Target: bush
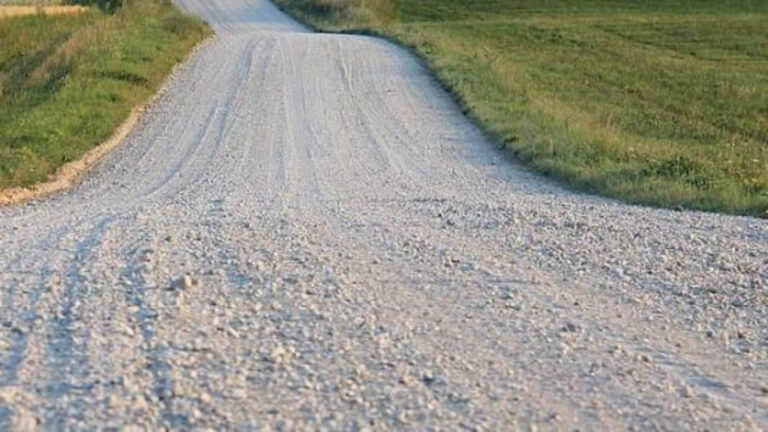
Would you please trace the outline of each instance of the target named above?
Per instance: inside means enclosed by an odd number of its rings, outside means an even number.
[[[69,0],[68,3],[71,4],[87,6],[95,6],[107,12],[112,13],[119,9],[123,4],[123,0]]]

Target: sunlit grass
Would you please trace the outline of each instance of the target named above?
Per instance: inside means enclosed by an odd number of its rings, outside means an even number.
[[[166,0],[132,0],[128,6],[113,14],[107,14],[95,9],[77,16],[33,16],[0,20],[0,188],[30,184],[44,180],[64,163],[74,160],[107,138],[128,115],[132,108],[147,100],[155,91],[171,68],[189,52],[195,44],[208,34],[207,29],[199,20],[183,16]]]

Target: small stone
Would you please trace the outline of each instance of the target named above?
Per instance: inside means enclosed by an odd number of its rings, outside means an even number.
[[[484,224],[484,228],[490,230],[496,229],[500,227],[500,222],[496,220],[490,219],[491,220],[487,220]]]
[[[128,324],[125,324],[121,326],[122,332],[125,335],[129,337],[133,337],[135,334],[135,332],[133,328]]]
[[[436,376],[431,372],[427,371],[422,374],[422,381],[425,385],[429,386],[435,383],[437,380]]]
[[[407,374],[403,374],[399,377],[398,381],[401,385],[408,386],[412,386],[415,381],[413,377],[411,375]]]
[[[499,295],[499,299],[504,300],[510,300],[514,299],[514,298],[513,294],[508,291],[502,291]]]
[[[577,324],[571,322],[567,322],[563,327],[561,330],[564,332],[577,332],[581,331],[581,327]]]
[[[148,409],[149,407],[147,400],[143,396],[139,395],[134,399],[133,404],[133,408],[137,410],[142,411]]]
[[[690,386],[684,385],[680,388],[680,393],[682,397],[687,398],[692,398],[694,395],[694,393]]]
[[[291,347],[285,348],[282,346],[278,346],[273,349],[268,357],[268,360],[276,364],[288,364],[292,362],[295,356],[295,352]]]
[[[200,281],[192,278],[188,274],[178,278],[174,280],[171,284],[171,290],[186,290],[201,286],[202,285]]]
[[[502,300],[510,300],[514,299],[517,293],[517,291],[513,288],[511,288],[507,286],[502,286],[499,290],[499,298]]]
[[[119,408],[123,405],[123,401],[120,397],[120,396],[116,395],[112,394],[114,395],[109,396],[109,400],[106,402],[110,405],[108,406],[112,409],[116,409]]]
[[[25,409],[18,409],[14,416],[12,418],[12,425],[11,430],[26,431],[31,431],[38,430],[38,420],[36,416],[31,412]]]

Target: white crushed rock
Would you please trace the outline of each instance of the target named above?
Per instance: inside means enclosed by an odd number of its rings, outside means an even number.
[[[759,219],[649,209],[567,192],[503,159],[411,56],[389,43],[371,37],[310,34],[263,0],[182,0],[183,6],[211,22],[219,35],[181,68],[129,138],[73,190],[46,200],[0,209],[0,431],[16,426],[44,429],[203,430],[289,429],[294,430],[482,429],[493,430],[743,430],[768,428],[768,227]],[[168,290],[172,280],[183,290]]]

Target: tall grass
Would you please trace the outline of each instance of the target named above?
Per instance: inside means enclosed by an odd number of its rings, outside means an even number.
[[[604,194],[637,203],[755,215],[768,210],[768,31],[768,2],[752,0],[717,1],[713,0],[430,0],[386,0],[387,19],[377,18],[375,8],[363,13],[363,2],[351,0],[335,4],[332,12],[318,13],[316,8],[323,0],[277,0],[280,5],[313,24],[327,30],[368,30],[395,37],[422,55],[467,111],[523,162],[577,189]]]
[[[124,7],[110,13],[97,9],[75,16],[31,16],[0,21],[0,188],[26,185],[44,180],[64,163],[74,160],[108,137],[128,115],[132,108],[148,99],[155,91],[171,68],[189,52],[195,44],[208,34],[208,30],[199,20],[183,15],[167,0],[133,0]]]

